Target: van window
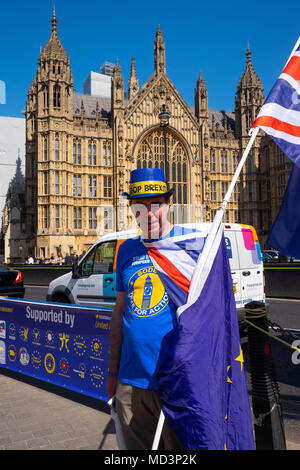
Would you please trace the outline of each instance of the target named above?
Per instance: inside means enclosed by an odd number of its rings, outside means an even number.
[[[225,241],[227,252],[228,257],[229,259],[231,270],[234,270],[239,269],[239,262],[237,245],[236,241],[235,232],[231,231],[226,231],[224,235],[225,235]]]
[[[113,272],[113,265],[115,253],[116,245],[116,241],[108,241],[99,244],[90,252],[88,256],[84,261],[81,268],[82,276],[89,276],[92,274],[108,274]]]

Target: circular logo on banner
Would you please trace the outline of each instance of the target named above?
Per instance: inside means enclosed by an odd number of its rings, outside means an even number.
[[[68,374],[69,370],[69,363],[67,359],[66,358],[62,358],[60,361],[60,372],[63,374]]]
[[[15,362],[15,361],[17,357],[17,351],[15,345],[11,344],[10,346],[9,344],[8,351],[8,358],[10,362]]]
[[[53,332],[48,330],[45,335],[46,345],[51,346],[53,346],[55,338],[54,339],[54,334]]]
[[[154,267],[145,267],[136,272],[130,279],[128,284],[129,292],[129,304],[132,311],[136,316],[145,317],[156,315],[164,309],[169,302],[169,298],[161,281]]]
[[[50,374],[51,374],[54,372],[55,368],[55,359],[53,355],[49,353],[45,355],[44,362],[44,363],[46,371]]]
[[[23,366],[27,366],[30,360],[30,357],[28,352],[26,348],[22,347],[19,351],[19,358],[20,362]]]
[[[98,338],[93,338],[92,342],[91,343],[91,352],[93,356],[99,358],[102,354],[103,351],[102,344]]]
[[[93,386],[98,389],[99,388],[104,384],[104,376],[103,371],[100,367],[96,366],[94,366],[91,368],[90,375],[90,379]]]
[[[77,335],[74,339],[73,345],[75,353],[80,357],[84,355],[86,351],[86,343],[82,335]]]
[[[36,370],[40,368],[42,363],[41,355],[39,351],[35,350],[35,352],[34,350],[31,357],[31,361],[32,365]]]
[[[12,322],[9,326],[9,332],[10,336],[15,337],[16,332],[16,328],[14,324]],[[13,339],[15,339],[14,337]]]

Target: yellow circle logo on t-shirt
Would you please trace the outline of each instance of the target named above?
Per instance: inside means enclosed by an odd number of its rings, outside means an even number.
[[[128,284],[129,296],[129,305],[134,314],[140,317],[146,317],[158,314],[168,304],[169,298],[161,281],[154,267],[152,266],[139,269],[130,279]]]

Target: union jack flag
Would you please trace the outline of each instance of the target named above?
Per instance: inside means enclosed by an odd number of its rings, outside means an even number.
[[[157,371],[158,389],[162,404],[162,413],[174,431],[182,447],[187,450],[246,450],[254,448],[252,424],[245,374],[244,361],[240,341],[237,316],[230,267],[221,220],[223,213],[221,208],[210,227],[192,232],[179,234],[177,225],[175,235],[152,242],[143,242],[152,261],[169,295],[177,307],[178,325],[162,341]]]
[[[259,113],[252,126],[253,127],[259,127],[266,132],[292,161],[300,167],[300,37],[291,56],[291,57],[273,87]]]
[[[207,231],[191,229],[184,229],[179,226],[174,226],[175,231],[174,236],[151,242],[143,241],[145,247],[149,256],[165,287],[170,297],[177,308],[186,303],[188,295],[192,275],[196,266],[199,255],[202,252],[207,234]]]

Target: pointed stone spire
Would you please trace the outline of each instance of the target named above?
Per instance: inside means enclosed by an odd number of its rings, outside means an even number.
[[[159,24],[158,27],[156,34],[156,38],[154,44],[154,69],[156,74],[162,73],[166,73],[165,51],[165,44],[160,26]]]
[[[246,65],[241,78],[237,86],[237,90],[235,100],[235,116],[236,120],[235,131],[237,137],[247,135],[250,128],[258,112],[264,101],[264,96],[262,83],[254,69],[252,62],[252,53],[250,50],[249,43],[245,54],[246,56]]]
[[[129,100],[135,96],[139,89],[139,83],[136,74],[135,64],[134,57],[132,57],[131,62],[131,70],[130,77],[128,83],[128,96]]]
[[[206,87],[204,79],[201,72],[200,71],[199,76],[199,77],[197,81],[197,86],[194,92],[195,96],[195,114],[198,119],[204,118],[208,117],[208,104],[207,87]]]
[[[116,59],[116,61],[113,73],[112,88],[112,94],[113,104],[114,108],[121,106],[123,106],[124,102],[124,82],[123,77],[121,72],[121,68],[119,64],[118,59]]]
[[[51,20],[52,26],[52,32],[57,32],[57,25],[58,21],[56,17],[55,10],[55,3],[54,1],[53,8],[53,16]]]
[[[249,45],[249,41],[248,43],[248,47],[246,53],[245,52],[246,58],[246,66],[243,74],[240,80],[239,85],[242,86],[257,86],[262,87],[262,85],[261,81],[255,71],[252,62],[252,58],[251,60],[252,53],[250,50]]]
[[[81,102],[81,116],[84,117],[85,115],[85,109],[84,104],[82,99]]]
[[[48,58],[47,59],[54,57],[58,59],[69,59],[66,52],[62,45],[57,32],[57,27],[58,19],[56,18],[55,7],[54,3],[53,12],[53,16],[51,19],[52,27],[50,36],[47,43],[41,52],[40,57],[42,59]]]

